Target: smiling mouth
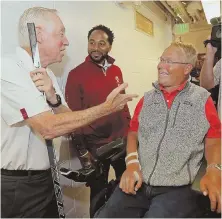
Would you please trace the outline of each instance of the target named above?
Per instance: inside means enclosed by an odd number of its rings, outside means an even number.
[[[159,72],[159,76],[169,76],[169,73],[165,72]]]
[[[99,57],[103,55],[100,53],[92,52],[91,55],[95,56],[93,57]]]

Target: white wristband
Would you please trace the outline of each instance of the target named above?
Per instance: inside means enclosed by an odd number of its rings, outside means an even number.
[[[134,159],[129,161],[126,163],[126,167],[127,166],[130,164],[134,163],[138,163],[141,171],[141,167],[138,159]]]
[[[137,160],[138,158],[138,153],[137,152],[133,152],[131,153],[130,153],[126,156],[125,161],[130,157],[133,156],[137,156]]]

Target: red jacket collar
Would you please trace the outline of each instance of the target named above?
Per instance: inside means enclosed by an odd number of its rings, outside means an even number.
[[[115,61],[115,59],[109,56],[108,55],[107,61],[108,63],[113,64]],[[85,58],[86,63],[87,62],[93,62],[89,55]]]

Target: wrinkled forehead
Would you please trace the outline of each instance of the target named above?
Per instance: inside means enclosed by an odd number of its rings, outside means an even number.
[[[46,19],[45,17],[45,20],[44,25],[47,30],[51,32],[56,31],[56,32],[61,31],[63,31],[64,33],[65,29],[64,25],[59,16],[53,13],[49,13],[47,17]]]
[[[165,49],[162,55],[162,57],[175,59],[178,60],[182,60],[186,59],[186,56],[182,48],[177,47],[173,45],[170,45],[169,47]]]

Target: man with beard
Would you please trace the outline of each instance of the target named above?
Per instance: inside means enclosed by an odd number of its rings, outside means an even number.
[[[103,102],[112,89],[123,83],[122,73],[119,67],[113,64],[115,60],[108,55],[112,47],[114,36],[113,32],[107,27],[99,24],[91,29],[88,34],[88,52],[89,56],[86,57],[85,61],[70,72],[67,81],[65,96],[69,107],[73,110],[80,110],[89,108]],[[127,134],[130,120],[130,114],[127,105],[123,110],[110,116],[107,116],[82,129],[74,134],[80,136],[82,146],[87,148],[91,153],[94,158],[96,156],[95,152],[97,148],[120,138],[124,138]],[[91,191],[90,196],[91,205],[92,203],[92,199],[103,189],[104,189],[108,179],[108,174],[110,166],[110,162],[103,162],[105,171],[103,175],[90,184]],[[111,164],[115,171],[116,178],[121,176],[125,169],[125,165],[124,156]],[[92,209],[90,209],[90,216],[93,215]]]

